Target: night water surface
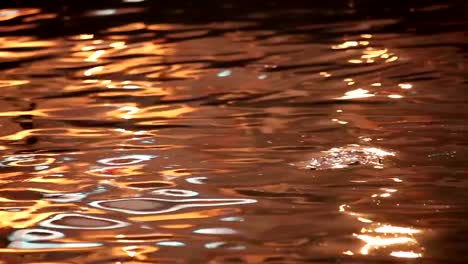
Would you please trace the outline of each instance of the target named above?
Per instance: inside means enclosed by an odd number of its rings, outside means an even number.
[[[295,1],[152,1],[148,0],[98,1],[1,1],[0,11],[0,263],[269,263],[367,263],[468,263],[468,150],[467,146],[468,6],[466,1]]]

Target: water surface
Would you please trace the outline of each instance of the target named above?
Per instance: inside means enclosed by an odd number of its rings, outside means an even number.
[[[256,3],[246,1],[161,3],[139,0],[116,1],[4,1],[0,15],[0,263],[465,263],[468,229],[467,218],[467,68],[467,5],[461,1],[407,1],[403,3],[363,1],[299,1]]]

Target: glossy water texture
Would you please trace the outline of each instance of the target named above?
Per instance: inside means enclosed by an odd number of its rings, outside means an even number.
[[[465,263],[468,244],[467,113],[467,5],[462,1],[387,1],[292,1],[264,4],[245,1],[189,3],[156,3],[165,1],[107,1],[5,1],[0,12],[0,263]]]

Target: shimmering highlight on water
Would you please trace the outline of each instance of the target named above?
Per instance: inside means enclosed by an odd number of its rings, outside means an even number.
[[[466,74],[467,42],[466,2],[451,0],[442,5],[433,1],[395,1],[297,1],[258,3],[250,1],[205,1],[196,4],[185,1],[158,3],[146,0],[64,1],[41,2],[33,0],[0,2],[0,235],[0,263],[406,263],[414,260],[423,263],[465,263],[467,224]]]

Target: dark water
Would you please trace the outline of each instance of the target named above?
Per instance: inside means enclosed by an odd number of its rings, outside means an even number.
[[[467,5],[462,1],[326,1],[286,1],[176,2],[130,0],[112,1],[1,1],[0,19],[0,263],[466,263],[468,227],[467,130]]]

